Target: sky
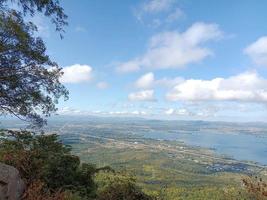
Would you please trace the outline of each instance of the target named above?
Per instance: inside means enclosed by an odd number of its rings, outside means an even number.
[[[53,25],[45,18],[41,16],[36,16],[32,19],[37,25],[39,29],[39,35],[43,37],[47,47],[47,53],[63,68],[64,74],[60,81],[67,87],[70,93],[68,101],[60,101],[58,113],[64,115],[132,116],[137,117],[165,119],[233,121],[267,121],[267,15],[267,0],[226,0],[222,1],[206,0],[199,1],[193,0],[82,0],[76,1],[62,0],[61,3],[68,17],[69,24],[65,29],[64,39],[60,40],[59,33],[55,33]]]

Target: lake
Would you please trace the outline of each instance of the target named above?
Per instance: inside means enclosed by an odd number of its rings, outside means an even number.
[[[144,133],[144,137],[148,138],[157,139],[171,140],[175,140],[183,142],[188,145],[209,148],[214,149],[217,153],[221,154],[226,155],[235,159],[239,160],[243,160],[256,162],[263,165],[267,165],[267,136],[262,135],[244,134],[240,133],[236,134],[226,134],[214,132],[199,132],[197,131],[189,133],[163,133],[154,131]]]

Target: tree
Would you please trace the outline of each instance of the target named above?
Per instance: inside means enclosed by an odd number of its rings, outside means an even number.
[[[62,37],[63,27],[67,24],[66,19],[67,17],[64,13],[63,8],[59,6],[59,0],[23,0],[11,1],[17,3],[21,11],[11,9],[7,6],[8,0],[0,0],[0,114],[11,114],[23,120],[30,122],[35,125],[42,126],[45,122],[43,116],[49,116],[57,110],[56,105],[60,97],[68,98],[68,92],[64,86],[60,83],[59,79],[63,74],[62,70],[55,61],[54,63],[47,54],[45,44],[41,38],[33,35],[39,29],[31,22],[26,22],[24,19],[27,14],[32,16],[39,12],[43,13],[45,16],[50,17],[52,22]]]
[[[30,200],[37,199],[42,200],[46,199],[53,200],[93,199],[102,200],[152,200],[153,198],[143,193],[140,188],[136,186],[135,178],[124,174],[116,172],[109,167],[97,168],[93,165],[80,162],[79,157],[71,154],[71,147],[63,144],[55,134],[47,135],[36,135],[27,131],[18,131],[4,130],[0,132],[0,162],[13,166],[18,169],[27,186],[27,189],[24,195],[26,200]]]
[[[13,131],[9,130],[0,132],[0,162],[13,166],[19,170],[21,176],[25,181],[26,184],[30,191],[34,190],[45,196],[62,195],[62,192],[71,192],[87,199],[95,197],[96,185],[94,181],[94,174],[100,169],[96,169],[94,165],[83,163],[81,165],[79,157],[72,155],[70,146],[66,146],[59,140],[57,135],[53,134],[49,135],[36,135],[27,131]],[[33,192],[26,192],[26,195],[31,195]]]
[[[260,200],[266,200],[267,198],[267,184],[261,177],[255,176],[248,176],[250,177],[243,178],[242,181],[245,188],[249,194],[251,198],[251,199]]]
[[[16,3],[22,9],[22,13],[19,14],[25,16],[29,13],[32,17],[33,16],[38,12],[42,13],[46,16],[51,18],[51,22],[56,26],[56,31],[63,32],[65,32],[64,31],[63,27],[68,24],[67,23],[66,18],[67,20],[67,16],[64,12],[64,10],[59,4],[59,0],[26,0],[28,1],[22,0],[0,0],[0,7],[2,11],[5,11],[10,10],[7,3]]]
[[[97,194],[98,194],[97,200],[151,200],[155,199],[151,197],[142,192],[140,188],[136,186],[136,182],[134,178],[131,176],[124,174],[112,171],[104,172],[106,171],[102,172],[99,172],[96,176],[96,182],[98,186]]]

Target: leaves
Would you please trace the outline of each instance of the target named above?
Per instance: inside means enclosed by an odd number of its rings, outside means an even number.
[[[42,116],[47,117],[57,110],[56,105],[60,97],[68,98],[68,92],[64,86],[59,82],[59,78],[64,74],[61,69],[56,63],[52,61],[46,53],[46,48],[42,38],[33,36],[37,29],[33,23],[24,21],[23,14],[17,11],[0,6],[0,114],[11,114],[21,119],[29,122],[40,127],[46,123]],[[23,7],[24,13],[30,12],[33,15],[36,11],[45,13],[45,15],[49,16],[56,15],[55,21],[60,31],[64,18],[63,9],[60,8],[57,1],[48,0],[48,1],[35,0],[23,1],[22,0],[17,2]],[[0,5],[7,1],[1,0]]]
[[[22,10],[23,17],[24,15],[25,17],[28,13],[30,16],[34,16],[37,12],[42,13],[46,16],[50,18],[52,23],[55,25],[57,31],[61,34],[64,32],[64,27],[68,24],[66,20],[67,20],[67,16],[64,12],[64,10],[60,5],[59,0],[26,0],[28,1],[23,0],[0,0],[0,8],[4,9],[5,8],[7,7],[6,3],[10,1],[13,3],[17,4]]]
[[[141,191],[141,189],[136,186],[135,178],[131,176],[125,174],[108,171],[109,172],[101,172],[96,175],[96,183],[98,184],[99,188],[97,192],[98,196],[97,200],[148,200],[152,200],[153,198],[147,195]]]
[[[259,200],[263,200],[267,199],[267,183],[262,180],[262,178],[255,176],[250,176],[252,177],[245,178],[241,181],[243,181],[243,184],[248,192],[252,197],[254,199]]]
[[[2,162],[13,166],[19,170],[20,174],[30,188],[32,186],[37,189],[35,183],[41,183],[42,187],[42,191],[47,190],[50,194],[60,190],[63,191],[70,191],[78,194],[84,197],[94,197],[95,195],[96,186],[94,182],[93,177],[97,170],[95,166],[83,163],[81,166],[79,157],[75,156],[71,154],[71,148],[60,142],[58,135],[52,134],[48,135],[42,134],[36,134],[26,131],[9,131],[2,131],[2,135],[6,137],[0,137],[0,162]]]

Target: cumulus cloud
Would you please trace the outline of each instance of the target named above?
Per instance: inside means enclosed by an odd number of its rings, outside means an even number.
[[[103,81],[104,82],[98,82],[97,84],[97,88],[102,89],[106,89],[110,86],[109,85],[108,83]]]
[[[181,83],[176,85],[166,96],[168,100],[175,101],[232,101],[255,102],[267,102],[267,80],[261,77],[255,72],[246,72],[241,74],[227,78],[215,78],[210,80],[206,80],[188,79]]]
[[[244,53],[248,55],[257,65],[261,65],[267,67],[267,36],[265,36],[258,39],[258,40],[251,44],[246,48],[244,49]]]
[[[154,96],[154,90],[144,90],[140,91],[131,93],[128,95],[128,99],[131,101],[154,101],[156,100]]]
[[[154,73],[152,72],[150,72],[143,75],[138,79],[135,81],[134,86],[139,89],[147,89],[157,87],[165,87],[167,88],[175,86],[175,85],[184,81],[184,79],[180,77],[170,78],[165,77],[160,79],[155,79]]]
[[[137,88],[148,89],[146,88],[151,88],[153,85],[155,80],[154,79],[154,75],[151,71],[150,73],[145,74],[138,79],[135,83],[135,87]]]
[[[88,65],[87,65],[73,64],[75,65],[64,67],[63,70],[64,73],[60,80],[63,83],[77,83],[90,81],[92,78],[92,67]]]
[[[167,110],[166,109],[165,114],[170,115],[171,115],[176,111],[172,108],[171,108]]]
[[[154,36],[150,39],[149,46],[145,54],[124,63],[120,64],[116,69],[120,72],[130,72],[137,71],[142,68],[160,69],[175,68],[180,68],[192,63],[196,63],[201,61],[207,57],[213,54],[212,50],[204,46],[205,43],[216,40],[222,38],[223,34],[218,25],[216,24],[208,24],[199,22],[194,24],[184,32],[182,33],[175,31],[169,32],[165,32],[158,34]]]
[[[184,79],[180,77],[170,78],[168,78],[164,77],[164,78],[156,80],[154,85],[158,87],[163,87],[170,88],[184,81]]]

